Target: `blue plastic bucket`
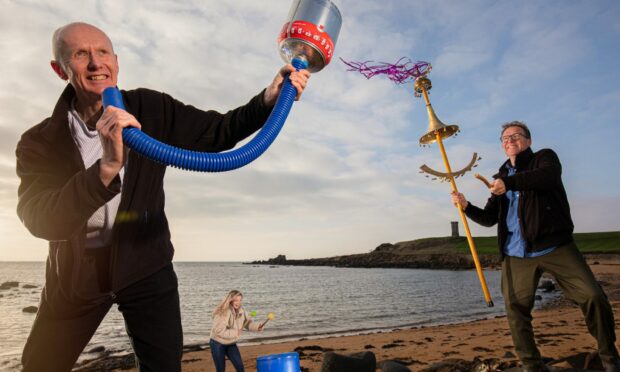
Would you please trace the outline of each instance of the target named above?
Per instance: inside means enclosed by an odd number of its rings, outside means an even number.
[[[288,353],[275,354],[260,356],[257,359],[257,372],[300,372],[300,368],[299,355],[297,352],[290,352]]]

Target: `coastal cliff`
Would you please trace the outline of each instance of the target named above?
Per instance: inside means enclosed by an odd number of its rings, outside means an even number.
[[[467,245],[466,239],[462,237],[438,237],[395,243],[383,243],[368,253],[309,259],[288,259],[283,255],[265,260],[254,261],[249,264],[276,265],[353,267],[360,268],[417,268],[463,270],[475,268],[471,254],[464,252],[462,248],[463,244]],[[482,267],[496,267],[500,264],[498,254],[479,254],[479,259]]]

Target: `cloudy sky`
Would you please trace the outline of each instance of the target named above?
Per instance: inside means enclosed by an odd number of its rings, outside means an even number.
[[[380,76],[369,80],[347,69],[338,59],[394,62],[403,57],[431,62],[433,88],[429,98],[443,123],[460,125],[461,134],[444,142],[453,170],[463,169],[475,151],[482,157],[476,170],[489,178],[505,158],[498,139],[500,124],[514,120],[527,121],[533,133],[533,149],[552,147],[562,159],[564,180],[578,232],[619,230],[620,100],[620,3],[616,1],[537,1],[335,0],[344,18],[333,62],[313,77],[301,101],[296,103],[280,136],[264,155],[246,167],[223,174],[185,172],[170,168],[166,176],[167,210],[178,261],[246,261],[284,254],[293,259],[367,252],[382,243],[450,235],[450,222],[460,217],[449,201],[450,184],[432,181],[417,172],[422,164],[444,171],[438,146],[419,148],[418,139],[427,131],[427,116],[422,99],[414,97],[411,84],[397,85]],[[119,1],[1,0],[0,42],[3,58],[0,68],[0,260],[45,260],[46,242],[32,237],[16,217],[15,146],[20,134],[49,115],[64,85],[49,68],[51,34],[57,27],[76,20],[90,22],[107,31],[114,43],[121,67],[119,85],[125,89],[147,87],[169,93],[182,101],[203,108],[224,111],[242,104],[268,84],[282,64],[275,40],[288,14],[291,0],[250,1],[182,0]],[[483,205],[489,194],[470,173],[456,182],[457,186],[475,204]],[[493,235],[495,230],[471,225],[474,235]]]

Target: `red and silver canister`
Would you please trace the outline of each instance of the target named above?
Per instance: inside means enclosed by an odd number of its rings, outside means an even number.
[[[294,0],[286,22],[283,27],[278,38],[278,43],[281,57],[289,63],[295,58],[305,59],[308,63],[308,71],[313,72],[319,71],[330,62],[342,23],[342,17],[336,5],[331,0]]]

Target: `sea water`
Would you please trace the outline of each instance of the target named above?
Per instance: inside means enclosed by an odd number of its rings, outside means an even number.
[[[271,311],[275,316],[262,333],[244,332],[239,344],[280,341],[340,334],[355,334],[459,322],[492,317],[505,314],[500,291],[500,271],[485,271],[485,276],[495,307],[487,308],[475,270],[459,271],[416,269],[380,269],[253,265],[238,263],[192,262],[176,262],[174,267],[178,277],[185,345],[207,345],[212,322],[211,315],[213,310],[230,290],[237,289],[244,294],[244,309],[256,313],[255,321],[263,322]],[[45,262],[0,262],[0,284],[10,280],[20,282],[17,287],[0,291],[0,370],[10,370],[16,367],[35,315],[22,310],[28,306],[37,306],[44,281]],[[94,359],[101,347],[113,354],[120,355],[131,351],[122,316],[114,305],[79,359]]]

